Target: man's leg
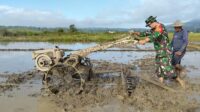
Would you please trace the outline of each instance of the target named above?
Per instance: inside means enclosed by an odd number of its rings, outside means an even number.
[[[175,67],[175,71],[179,77],[180,75],[181,68],[180,64],[177,64],[173,67]]]
[[[185,88],[185,83],[182,79],[181,80],[179,76],[177,76],[176,81],[180,82],[179,83],[182,87],[183,88],[185,89],[186,87]]]
[[[156,57],[155,60],[156,72],[158,79],[159,77],[159,82],[162,83],[164,82],[164,78],[161,68],[160,62],[160,58]]]
[[[172,62],[171,62],[175,69],[175,71],[178,75],[179,74],[180,68],[179,64],[180,66],[180,60],[179,56],[175,55],[175,52],[173,52],[172,57]]]
[[[176,82],[177,80],[184,89],[185,89],[185,82],[180,78],[184,76],[183,73],[183,68],[180,64],[176,64],[175,67],[175,68],[177,75]]]
[[[181,80],[177,74],[175,72],[174,68],[171,64],[170,58],[168,57],[163,57],[161,60],[161,67],[164,74],[166,78],[175,79],[176,79],[183,88],[185,88],[185,84],[183,80]]]
[[[181,60],[185,53],[184,51],[183,54],[180,56],[178,56],[173,53],[172,60],[172,64],[175,68],[175,70],[178,76],[180,77],[184,77],[186,75],[186,71],[185,70],[181,65]]]
[[[175,68],[180,71],[181,70],[184,68],[179,64],[177,64],[176,63]]]
[[[164,82],[164,78],[162,77],[159,78],[160,83],[163,83]]]

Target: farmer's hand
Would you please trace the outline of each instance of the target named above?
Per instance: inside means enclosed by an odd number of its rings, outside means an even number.
[[[131,35],[135,35],[139,36],[140,34],[140,32],[130,32]]]
[[[149,37],[144,38],[146,39],[140,40],[139,39],[139,44],[143,45],[151,40],[150,39]]]
[[[139,44],[144,45],[146,42],[146,40],[139,40]]]
[[[175,55],[179,56],[182,55],[182,52],[178,51],[174,53],[176,54]]]

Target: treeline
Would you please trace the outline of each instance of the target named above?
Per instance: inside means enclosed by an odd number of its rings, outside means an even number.
[[[36,36],[41,35],[54,34],[58,34],[58,35],[66,33],[73,33],[78,32],[87,33],[91,33],[108,32],[127,32],[132,30],[135,31],[144,31],[148,29],[144,28],[95,28],[97,27],[91,28],[78,28],[73,24],[72,24],[67,27],[57,28],[34,27],[30,26],[0,26],[0,34],[1,38],[3,35],[4,37],[9,36]],[[200,32],[200,19],[196,19],[198,20],[192,20],[188,22],[184,23],[184,28],[191,32]],[[174,32],[173,24],[169,25],[166,25],[168,32]]]
[[[0,29],[0,36],[3,37],[10,36],[8,37],[16,36],[14,37],[21,36],[37,36],[41,34],[40,32],[26,31],[14,31],[7,29],[3,28],[5,29]]]
[[[0,26],[0,37],[5,37],[9,36],[10,37],[27,36],[35,36],[51,34],[57,34],[59,35],[67,33],[78,33],[76,32],[85,33],[95,33],[110,32],[114,33],[119,32],[127,32],[132,30],[137,31],[143,31],[147,29],[137,28],[132,29],[124,28],[92,28],[78,28],[73,24],[72,24],[68,26],[70,27],[54,28],[47,28],[43,27],[43,28],[38,27],[34,27],[18,26]]]
[[[73,33],[78,32],[78,30],[74,24],[73,24],[68,27],[70,28],[45,28],[33,27],[29,27],[13,26],[0,26],[0,37],[11,37],[26,36],[36,36],[50,34],[57,34],[59,35],[63,33]]]

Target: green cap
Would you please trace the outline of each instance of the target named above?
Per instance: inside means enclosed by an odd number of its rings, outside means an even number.
[[[154,22],[157,22],[156,17],[150,16],[145,20],[146,26],[146,27],[150,25],[147,24]]]

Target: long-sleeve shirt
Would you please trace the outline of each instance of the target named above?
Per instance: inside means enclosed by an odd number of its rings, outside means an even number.
[[[181,52],[185,51],[188,44],[188,31],[184,29],[183,29],[179,32],[175,32],[173,36],[173,38],[171,44],[174,52],[180,51]]]
[[[160,24],[159,27],[159,31],[154,31],[153,29],[149,31],[145,32],[141,32],[139,36],[142,37],[146,37],[146,36],[150,38],[150,42],[153,42],[154,43],[154,47],[156,51],[156,57],[164,57],[168,56],[171,52],[170,51],[170,46],[169,42],[168,35],[167,31],[164,25],[162,24]]]

